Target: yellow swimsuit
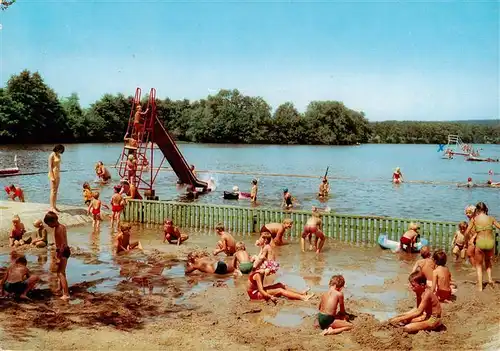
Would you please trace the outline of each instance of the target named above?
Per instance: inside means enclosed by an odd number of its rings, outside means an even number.
[[[60,169],[61,158],[55,153],[54,154],[52,166],[52,173],[56,179],[59,177]],[[51,179],[51,176],[49,171],[48,178]]]
[[[495,242],[493,238],[486,238],[482,237],[476,239],[476,247],[482,250],[490,250],[494,248],[495,244]],[[481,231],[486,231],[490,230],[493,231],[494,229],[493,225],[491,224],[484,226],[479,226],[475,224],[475,229],[476,233],[480,232]]]

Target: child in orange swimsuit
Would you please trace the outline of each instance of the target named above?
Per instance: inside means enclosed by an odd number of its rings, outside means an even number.
[[[83,199],[86,206],[89,206],[93,198],[93,194],[90,186],[88,182],[84,182],[86,183],[83,183],[83,192],[82,190],[83,195]]]

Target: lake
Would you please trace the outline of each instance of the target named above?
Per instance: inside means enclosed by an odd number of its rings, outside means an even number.
[[[259,202],[262,207],[279,207],[281,200],[282,188],[287,187],[300,204],[296,208],[310,210],[313,205],[323,207],[327,206],[340,213],[458,221],[465,219],[463,213],[466,205],[484,201],[490,208],[490,214],[500,216],[500,189],[486,188],[457,188],[456,183],[465,183],[470,176],[477,182],[484,183],[489,179],[488,170],[494,170],[494,180],[500,181],[500,163],[465,162],[461,155],[452,160],[442,159],[436,145],[401,145],[369,144],[357,146],[294,146],[260,145],[184,144],[178,144],[188,163],[196,165],[197,170],[249,172],[249,175],[212,174],[218,187],[214,192],[200,197],[197,201],[208,203],[222,203],[249,207],[249,201],[222,200],[222,190],[231,190],[234,185],[238,185],[241,191],[249,191],[253,173],[275,173],[293,175],[317,175],[318,179],[291,177],[254,176],[259,179]],[[124,145],[116,143],[101,144],[68,144],[62,159],[62,177],[59,199],[59,203],[82,205],[82,182],[95,180],[94,165],[99,159],[107,165],[115,165]],[[54,145],[5,145],[0,147],[1,168],[12,166],[14,155],[18,154],[18,162],[22,172],[45,172],[42,174],[2,178],[2,185],[19,184],[25,191],[26,201],[48,203],[49,189],[47,173],[47,158]],[[166,171],[159,173],[155,189],[161,200],[179,200],[180,194],[176,189],[176,177],[174,173]],[[328,165],[332,195],[326,203],[320,203],[316,197],[320,179]],[[118,182],[117,170],[110,168],[113,178],[112,184],[101,187],[101,199],[108,203],[112,193],[112,186]],[[390,182],[393,169],[400,166],[405,179],[417,182],[395,185]],[[498,158],[500,154],[500,145],[475,145],[483,149],[482,156]],[[161,158],[161,152],[155,150],[155,167]],[[432,184],[423,184],[418,181],[435,182]],[[207,174],[201,173],[199,178],[206,178]]]

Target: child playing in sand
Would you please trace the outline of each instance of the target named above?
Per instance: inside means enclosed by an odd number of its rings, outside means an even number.
[[[426,284],[426,277],[422,272],[417,271],[410,274],[409,279],[411,289],[415,292],[416,295],[417,307],[405,313],[390,319],[389,322],[394,325],[405,324],[404,331],[408,333],[414,333],[423,330],[436,330],[441,324],[441,306],[437,297]]]
[[[93,194],[93,198],[88,208],[88,213],[90,214],[91,213],[93,217],[93,230],[96,231],[99,229],[101,221],[102,221],[101,214],[101,207],[105,207],[105,208],[109,209],[109,207],[101,202],[102,201],[98,199],[100,195],[98,191]]]
[[[443,302],[446,301],[450,301],[452,293],[451,281],[451,274],[449,270],[446,266],[447,257],[445,252],[441,250],[437,250],[433,255],[433,259],[436,264],[436,267],[433,272],[432,286],[431,291],[435,293],[439,300]]]
[[[400,249],[407,252],[412,252],[412,251],[417,240],[419,235],[418,230],[419,232],[420,226],[416,223],[411,222],[413,223],[410,223],[408,231],[406,231],[403,235],[400,240]]]
[[[93,198],[93,194],[89,183],[88,182],[84,182],[86,183],[83,183],[83,188],[82,193],[83,195],[83,199],[86,206],[89,206]]]
[[[121,190],[121,186],[115,186],[114,189],[115,192],[111,199],[111,208],[112,212],[111,221],[111,228],[114,233],[115,229],[115,222],[116,224],[116,232],[120,226],[120,223],[121,213],[123,210],[125,205],[125,201],[121,194],[120,195]]]
[[[35,287],[39,280],[39,276],[32,275],[27,267],[27,261],[24,255],[16,258],[15,262],[10,265],[1,282],[0,291],[0,296],[5,296],[6,293],[17,295],[21,299],[29,300],[27,293]]]
[[[246,250],[245,244],[242,242],[238,242],[236,245],[236,251],[234,255],[232,264],[235,268],[237,273],[248,274],[252,271],[253,267],[253,263],[250,256]]]
[[[236,246],[236,242],[233,236],[225,232],[223,224],[220,223],[215,227],[217,235],[219,235],[221,239],[217,242],[216,248],[213,253],[213,255],[217,255],[222,252],[224,252],[227,256],[231,256],[235,253],[236,249],[235,244]]]
[[[253,179],[252,182],[252,186],[250,194],[251,203],[255,203],[254,204],[257,202],[258,188],[258,181],[255,179]]]
[[[204,251],[195,251],[188,254],[187,259],[187,264],[185,272],[187,274],[191,273],[198,270],[204,273],[223,275],[232,273],[236,270],[232,264],[228,264],[222,261],[210,256],[208,252]]]
[[[14,215],[12,221],[12,227],[9,239],[9,244],[11,247],[16,246],[20,246],[22,245],[31,243],[31,238],[26,239],[28,240],[23,240],[23,236],[26,232],[25,226],[24,225],[21,221],[20,217],[18,215]]]
[[[353,325],[347,321],[347,317],[345,310],[343,289],[346,281],[342,275],[334,275],[330,280],[329,285],[329,289],[321,298],[319,307],[318,320],[319,327],[323,330],[322,335],[330,335],[337,334],[352,329]]]
[[[32,240],[31,245],[36,247],[38,248],[42,248],[46,247],[48,243],[47,232],[46,228],[44,226],[43,222],[39,219],[35,221],[34,221],[33,225],[36,230],[36,234],[34,239]]]
[[[278,267],[275,262],[266,261],[260,268],[251,272],[248,279],[247,292],[251,300],[270,300],[274,303],[277,303],[277,297],[285,297],[289,299],[307,301],[315,294],[307,294],[310,289],[307,289],[303,292],[298,292],[281,283],[277,283],[266,286],[263,285],[265,276],[277,273]]]
[[[120,228],[121,232],[117,235],[116,240],[116,253],[119,254],[123,252],[128,252],[136,248],[143,250],[141,243],[139,241],[133,242],[130,241],[131,235],[130,233],[131,229],[131,225],[127,223],[121,225]]]
[[[319,254],[324,245],[326,238],[324,234],[321,230],[322,222],[319,214],[317,211],[313,211],[311,217],[307,221],[301,236],[301,246],[302,252],[305,252],[305,239],[307,238],[309,239],[310,247],[309,249],[312,250],[313,248],[311,240],[314,233],[315,239],[314,249],[317,251],[315,252]]]
[[[456,231],[452,241],[452,248],[453,246],[452,252],[455,257],[455,261],[457,261],[459,257],[460,256],[463,260],[465,257],[465,237],[464,235],[468,225],[465,221],[463,221],[459,223],[458,230]]]
[[[18,187],[17,187],[13,184],[12,184],[9,186],[4,188],[6,192],[8,197],[12,200],[15,201],[16,198],[18,198],[20,202],[25,202],[24,196],[24,192],[22,188]]]
[[[178,227],[173,225],[173,221],[168,219],[164,221],[164,238],[163,242],[164,244],[166,240],[167,241],[171,244],[177,244],[178,246],[189,238],[190,237],[186,234],[181,233]]]
[[[257,257],[254,261],[253,266],[254,269],[258,269],[261,265],[263,263],[267,261],[275,262],[275,256],[274,251],[271,245],[272,239],[271,233],[262,233],[260,238],[258,242],[258,246],[261,246],[261,251]]]
[[[436,267],[435,263],[431,256],[431,252],[428,246],[425,246],[421,248],[420,252],[422,259],[418,260],[415,264],[412,270],[412,273],[419,270],[423,273],[427,280],[427,284],[430,288],[432,286],[433,272]]]
[[[287,230],[291,228],[293,224],[293,221],[289,218],[285,218],[282,223],[270,223],[266,224],[261,227],[260,232],[261,234],[267,232],[271,234],[273,239],[273,244],[278,245],[282,245],[286,244],[283,241],[283,236],[286,231]]]
[[[66,227],[62,224],[59,223],[57,213],[50,211],[44,216],[44,223],[50,227],[54,229],[54,236],[56,248],[57,273],[59,280],[59,285],[61,289],[63,294],[61,299],[66,300],[70,298],[68,285],[66,275],[66,268],[68,260],[71,254],[70,246],[68,246],[67,235]]]

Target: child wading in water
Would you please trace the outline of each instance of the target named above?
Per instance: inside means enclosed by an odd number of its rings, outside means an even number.
[[[34,228],[37,229],[35,238],[32,241],[31,245],[35,246],[39,248],[43,248],[47,246],[48,242],[47,233],[47,231],[44,226],[42,221],[40,220],[36,220],[33,224]]]
[[[287,209],[289,209],[293,207],[293,198],[289,191],[288,192],[288,188],[284,188],[283,191],[283,198],[282,207],[284,207]]]
[[[111,217],[111,228],[114,233],[115,229],[115,221],[116,223],[116,232],[120,226],[120,221],[121,213],[123,210],[125,205],[125,201],[120,193],[121,191],[121,187],[119,186],[115,186],[114,188],[115,194],[112,196],[111,201],[112,216]]]
[[[345,310],[343,290],[346,281],[342,275],[334,275],[330,280],[329,285],[329,289],[327,293],[323,294],[320,301],[318,317],[317,321],[321,329],[325,331],[322,332],[323,335],[330,335],[337,334],[352,329],[353,325],[347,321]]]
[[[451,274],[448,268],[445,266],[447,259],[446,253],[441,250],[437,250],[433,255],[433,259],[437,266],[434,270],[433,275],[432,286],[431,291],[434,292],[440,301],[450,301],[452,295],[451,278]]]
[[[163,242],[164,244],[167,240],[170,244],[177,244],[178,246],[189,238],[190,237],[186,234],[181,233],[178,227],[174,225],[172,220],[167,219],[164,223],[164,238]]]
[[[468,226],[468,224],[464,221],[463,221],[459,223],[458,229],[455,233],[454,238],[453,236],[452,247],[453,247],[452,252],[455,258],[456,262],[460,256],[463,260],[465,257],[465,232]]]
[[[91,202],[94,197],[92,190],[89,183],[87,182],[86,181],[83,185],[83,191],[82,189],[83,199],[86,206],[89,206]]]
[[[417,307],[407,312],[389,320],[392,325],[405,324],[404,331],[408,333],[414,333],[423,330],[436,330],[441,324],[441,305],[436,295],[427,287],[425,275],[419,271],[417,271],[410,274],[409,278],[410,288],[415,292],[416,296]]]
[[[219,253],[224,252],[227,256],[231,256],[235,253],[236,249],[235,244],[236,246],[236,242],[233,236],[227,233],[225,233],[223,224],[220,223],[215,227],[217,235],[219,235],[221,239],[217,242],[216,248],[213,253],[214,255],[218,255]]]
[[[130,241],[131,236],[130,233],[131,229],[131,225],[127,223],[128,224],[123,224],[120,226],[121,232],[117,235],[116,240],[116,253],[118,254],[124,252],[128,252],[136,248],[140,250],[144,249],[139,241],[133,242]]]
[[[253,264],[249,255],[243,242],[238,242],[236,245],[236,251],[233,257],[233,265],[238,271],[236,272],[239,272],[243,274],[248,274],[252,271],[253,267]]]
[[[432,257],[431,252],[428,246],[425,246],[421,248],[420,252],[422,259],[418,260],[415,264],[412,270],[412,273],[419,270],[423,273],[427,280],[427,284],[430,288],[432,286],[433,274],[434,269],[436,268],[436,264]]]
[[[11,264],[4,276],[1,282],[0,291],[0,296],[5,296],[5,293],[8,293],[16,295],[20,298],[29,300],[27,293],[35,287],[39,280],[39,277],[35,275],[31,275],[29,270],[27,267],[27,261],[24,256],[20,256]]]
[[[95,192],[93,196],[95,197],[92,199],[88,209],[88,214],[92,213],[93,219],[93,230],[95,231],[99,229],[100,228],[100,224],[102,220],[101,215],[101,207],[103,206],[108,209],[110,208],[99,200],[100,193],[99,195],[99,192]]]
[[[44,218],[44,223],[50,227],[54,229],[54,234],[56,249],[57,270],[57,274],[59,279],[59,286],[61,289],[63,294],[61,298],[62,299],[66,300],[70,298],[68,284],[66,277],[66,268],[68,260],[71,254],[71,251],[67,241],[67,234],[66,227],[58,222],[58,217],[55,212],[49,211]]]
[[[251,203],[255,204],[257,202],[258,188],[258,181],[255,179],[253,179],[252,182],[252,186],[250,195]]]

